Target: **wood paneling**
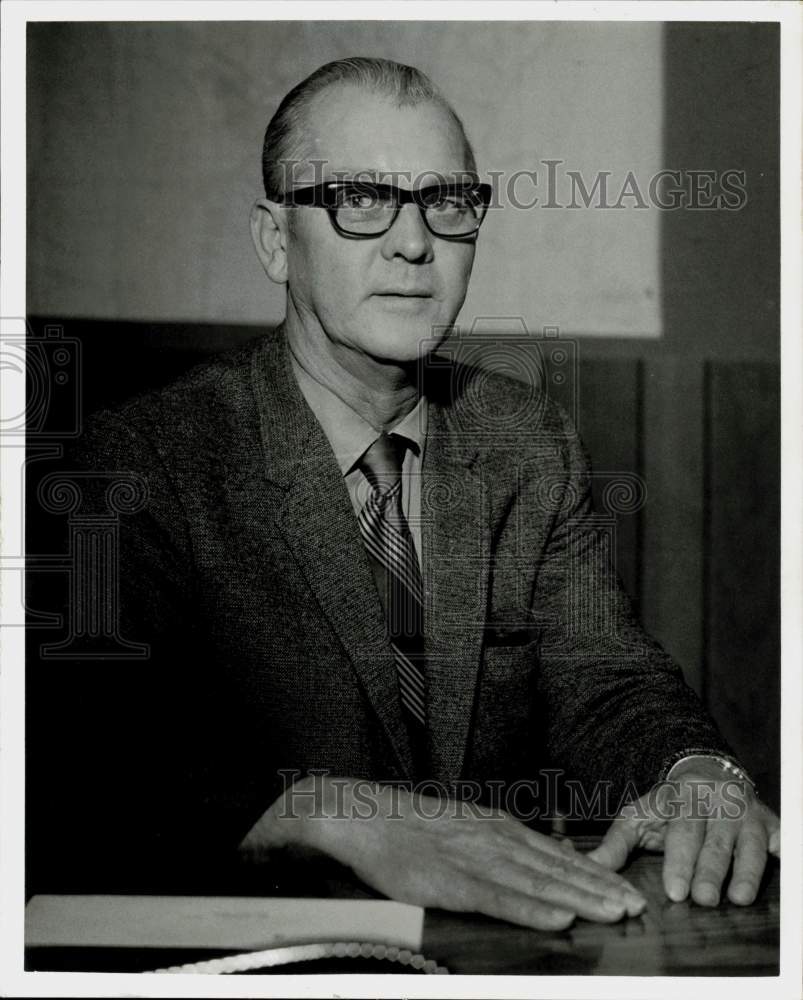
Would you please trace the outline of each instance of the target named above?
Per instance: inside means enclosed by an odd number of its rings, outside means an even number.
[[[592,485],[597,511],[608,513],[604,497],[606,486],[615,482],[632,483],[632,476],[641,477],[642,385],[642,366],[639,360],[580,360],[577,391],[578,405],[577,426],[592,461]],[[616,569],[635,602],[640,601],[641,509],[630,513],[619,513],[615,520],[616,544]]]
[[[702,543],[704,535],[703,470],[703,366],[686,358],[671,357],[646,363],[645,382],[643,472],[647,486],[648,496],[643,515],[644,542],[641,569],[642,616],[646,626],[683,668],[687,680],[700,695],[704,694],[704,662],[702,608],[704,565]]]
[[[751,768],[767,800],[777,806],[780,747],[780,692],[778,667],[780,652],[780,458],[778,429],[780,416],[779,369],[769,364],[716,362],[706,366],[706,481],[707,531],[704,557],[706,570],[703,618],[706,628],[707,700],[724,732]]]

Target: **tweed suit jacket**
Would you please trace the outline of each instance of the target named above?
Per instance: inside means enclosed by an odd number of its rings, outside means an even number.
[[[77,664],[60,696],[70,701],[73,791],[79,774],[86,816],[100,801],[106,822],[162,849],[230,850],[293,777],[320,769],[333,774],[387,781],[415,778],[381,606],[345,485],[330,446],[293,378],[282,328],[194,369],[175,384],[91,418],[73,460],[83,468],[132,473],[147,486],[147,502],[120,523],[120,630],[126,640],[148,643],[149,656],[142,661]],[[589,789],[603,781],[616,795],[628,786],[642,792],[688,747],[730,752],[673,661],[642,629],[607,558],[606,533],[591,508],[588,460],[567,415],[530,385],[455,365],[447,353],[426,359],[421,375],[429,401],[429,429],[422,470],[422,554],[428,682],[429,777],[448,785],[459,780],[506,785],[537,776],[541,767],[559,768]]]

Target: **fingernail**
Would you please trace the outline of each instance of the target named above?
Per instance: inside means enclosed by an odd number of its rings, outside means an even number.
[[[603,907],[608,913],[622,916],[625,909],[625,905],[622,901],[618,901],[608,898],[603,901]]]
[[[731,886],[729,894],[731,901],[739,905],[747,905],[753,901],[754,895],[752,887],[746,883],[740,882]]]
[[[634,886],[630,882],[625,882],[621,887],[620,886],[622,898],[638,900],[642,902],[646,902],[646,897]]]
[[[626,899],[628,914],[631,916],[635,916],[643,912],[647,905],[647,901],[642,895],[635,893],[628,893]]]
[[[719,901],[719,893],[712,884],[704,883],[697,886],[694,893],[695,901],[704,906],[715,906]]]
[[[683,901],[686,897],[688,890],[687,884],[681,879],[676,878],[671,880],[667,886],[667,894],[669,898],[676,902]]]
[[[571,912],[560,911],[554,915],[553,914],[552,926],[554,930],[563,930],[568,928],[574,922],[575,914]]]

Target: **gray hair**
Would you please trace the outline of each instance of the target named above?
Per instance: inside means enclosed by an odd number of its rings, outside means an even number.
[[[267,126],[264,139],[262,157],[262,171],[266,197],[277,200],[286,189],[287,165],[301,157],[304,120],[314,97],[326,88],[337,83],[357,86],[388,97],[399,107],[413,106],[426,102],[434,102],[444,109],[452,118],[464,142],[467,172],[476,175],[476,163],[473,151],[460,118],[428,77],[417,68],[393,61],[379,58],[352,57],[327,63],[319,68],[292,89],[284,98]]]

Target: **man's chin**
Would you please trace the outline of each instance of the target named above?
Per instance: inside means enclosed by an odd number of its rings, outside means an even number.
[[[386,315],[379,319],[370,336],[372,352],[377,359],[390,362],[409,363],[414,362],[431,353],[445,340],[450,326],[443,321],[431,316],[412,315],[405,317]]]
[[[380,343],[374,345],[372,353],[376,360],[392,364],[407,365],[414,364],[434,351],[442,341],[443,337],[433,337],[432,330],[428,329],[409,337],[390,337]]]

